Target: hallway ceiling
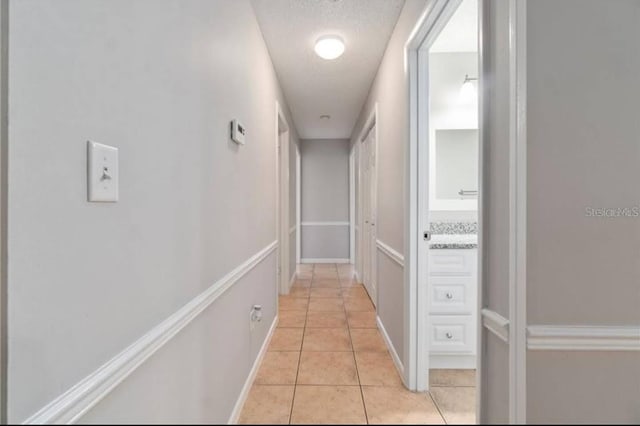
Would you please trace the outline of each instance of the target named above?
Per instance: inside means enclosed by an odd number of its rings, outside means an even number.
[[[367,95],[405,0],[252,0],[259,24],[301,139],[349,138]],[[346,46],[345,54],[335,60],[323,60],[314,53],[314,43],[320,36],[334,34],[341,36]],[[320,115],[331,115],[330,120],[321,120]]]

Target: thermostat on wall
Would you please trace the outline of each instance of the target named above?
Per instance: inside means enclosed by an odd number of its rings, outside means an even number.
[[[245,138],[246,130],[245,126],[240,123],[239,121],[234,119],[231,123],[231,139],[235,142],[239,144],[245,144]]]

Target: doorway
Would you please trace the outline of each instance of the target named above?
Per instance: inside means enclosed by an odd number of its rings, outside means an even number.
[[[410,114],[411,144],[408,151],[409,170],[408,257],[407,276],[409,299],[416,302],[409,305],[408,332],[411,351],[407,381],[412,388],[421,391],[430,389],[430,371],[434,377],[441,377],[444,371],[454,371],[455,377],[464,377],[465,386],[475,385],[479,353],[477,343],[479,310],[478,293],[478,198],[482,165],[479,158],[478,101],[480,60],[478,30],[479,17],[477,0],[440,0],[428,9],[408,44],[411,109]]]
[[[422,246],[424,254],[419,255],[418,268],[426,271],[419,276],[419,288],[426,289],[427,297],[426,317],[427,351],[421,356],[429,356],[427,374],[432,384],[443,382],[437,379],[445,373],[461,379],[454,384],[474,385],[476,372],[478,323],[478,196],[479,189],[478,74],[478,0],[461,0],[446,23],[426,49],[425,53],[418,61],[418,68],[427,81],[419,87],[419,96],[424,97],[427,128],[424,139],[419,142],[427,151],[427,162],[418,165],[426,170],[424,176],[428,183],[417,193],[425,212],[419,213],[430,236]]]
[[[467,74],[460,84],[475,83],[478,100],[478,123],[477,264],[476,300],[468,300],[476,311],[472,326],[462,330],[462,334],[476,332],[475,355],[476,420],[486,422],[484,411],[499,391],[511,423],[523,423],[526,419],[526,360],[527,348],[526,309],[526,81],[526,1],[492,2],[477,0],[477,75]],[[409,302],[405,314],[405,334],[408,349],[406,382],[412,390],[429,390],[430,349],[434,340],[450,340],[456,335],[445,327],[439,335],[429,312],[431,304],[441,296],[455,300],[458,296],[446,292],[438,293],[425,286],[436,262],[428,254],[433,241],[430,214],[428,191],[431,183],[429,142],[434,125],[429,108],[429,78],[430,50],[443,30],[459,8],[469,0],[436,0],[428,6],[406,45],[410,100],[410,140],[406,155],[408,191],[407,204],[405,291]],[[489,292],[490,259],[483,254],[483,249],[493,243],[500,237],[508,248],[509,266],[504,278],[508,287],[507,315],[500,314],[484,294]],[[509,167],[506,175],[497,174],[491,163],[501,154],[491,147],[497,129],[507,133]],[[500,192],[501,201],[508,200],[500,205],[502,222],[508,224],[508,231],[485,237],[485,233],[493,232],[492,221],[498,215],[482,215],[496,207],[496,194]],[[495,51],[495,20],[502,14],[508,17],[508,27],[501,29],[501,40],[508,39],[498,56]],[[451,257],[436,267],[454,269],[466,265],[460,258]],[[498,105],[508,110],[508,114],[499,115]],[[469,193],[462,188],[462,203]],[[501,357],[506,361],[496,368]],[[509,71],[502,73],[507,62]],[[485,374],[489,368],[493,374]],[[499,80],[501,87],[495,88]]]
[[[377,278],[376,269],[377,263],[376,259],[377,247],[377,195],[377,141],[378,137],[376,124],[377,118],[377,104],[365,125],[357,143],[358,165],[358,192],[359,198],[358,203],[360,216],[359,225],[360,234],[359,251],[361,259],[361,280],[375,306],[377,306]]]

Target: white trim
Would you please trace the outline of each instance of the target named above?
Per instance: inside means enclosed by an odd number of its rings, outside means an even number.
[[[428,290],[422,283],[426,282],[428,275],[428,260],[429,244],[421,238],[422,232],[428,230],[429,223],[428,170],[428,145],[423,141],[428,140],[428,100],[423,96],[419,98],[418,93],[427,93],[424,86],[428,86],[428,74],[423,71],[428,60],[428,50],[457,8],[463,0],[435,0],[428,3],[405,45],[405,68],[408,72],[409,126],[409,145],[405,151],[405,215],[405,272],[404,276],[405,296],[405,364],[407,368],[406,382],[411,391],[428,391],[429,352],[428,325]]]
[[[88,411],[111,392],[118,385],[137,369],[142,364],[189,324],[232,286],[268,256],[277,249],[278,245],[276,240],[219,280],[117,355],[27,419],[24,423],[29,424],[58,423],[75,423]]]
[[[418,49],[424,37],[422,33],[426,26],[427,19],[432,13],[436,3],[431,1],[427,6],[410,37],[405,52],[405,67],[408,71],[409,127],[409,146],[405,151],[405,192],[404,196],[405,206],[405,247],[404,251],[406,255],[404,273],[404,301],[405,307],[404,323],[405,357],[406,373],[403,379],[409,390],[416,391],[418,387],[418,377],[420,373],[417,367],[417,357],[422,356],[428,359],[428,354],[417,354],[418,338],[417,325],[418,321],[417,292],[418,275],[417,256],[419,225],[417,210],[418,202],[418,108]],[[428,374],[427,366],[423,374]]]
[[[563,351],[640,351],[640,326],[623,327],[619,326],[561,326],[535,325],[528,327],[527,349],[532,350]]]
[[[378,185],[377,181],[378,173],[379,156],[378,156],[380,140],[379,135],[379,106],[377,100],[373,106],[359,132],[353,148],[357,149],[358,173],[358,202],[359,219],[355,226],[359,232],[357,244],[358,259],[356,259],[355,269],[362,276],[359,281],[363,283],[370,295],[375,306],[378,304],[378,291],[376,259],[375,254],[378,251],[371,247],[366,250],[373,250],[374,252],[370,253],[369,270],[365,271],[364,259],[365,245],[371,243],[364,240],[365,220],[363,212],[364,197],[365,191],[372,191],[375,195],[372,214],[374,222],[372,233],[374,242],[377,237],[377,203],[378,199],[377,192]],[[363,190],[362,167],[362,145],[373,128],[375,127],[374,177],[368,183],[373,186],[373,192],[370,187]]]
[[[350,225],[349,239],[350,263],[355,264],[355,194],[355,147],[352,147],[349,156],[349,227]],[[353,145],[357,147],[357,144]]]
[[[476,375],[475,379],[477,392],[475,394],[475,404],[476,422],[481,423],[483,419],[482,400],[484,395],[481,391],[483,387],[483,378],[484,328],[482,313],[484,305],[483,291],[485,287],[484,276],[484,244],[486,239],[484,229],[484,204],[485,182],[484,157],[485,142],[484,129],[482,125],[489,97],[485,96],[484,83],[485,77],[484,73],[485,67],[485,49],[484,45],[485,41],[483,33],[484,25],[485,1],[478,1],[478,18],[477,22],[478,34],[478,89],[478,134],[478,196],[477,203],[478,209],[477,214],[478,226],[477,265],[477,297],[476,312],[480,312],[481,318],[476,324]]]
[[[351,222],[345,221],[309,221],[305,222],[301,222],[301,226],[349,226]]]
[[[301,160],[300,149],[298,144],[296,144],[296,200],[296,225],[298,230],[302,229],[301,228]],[[301,232],[298,232],[296,236],[296,263],[301,263]]]
[[[297,272],[295,269],[293,273],[291,276],[288,287],[289,290],[287,294],[289,294],[290,291],[297,278]]]
[[[362,206],[363,202],[362,185],[361,145],[359,140],[356,140],[353,146],[356,156],[355,160],[358,164],[357,183],[357,198],[355,201],[358,212],[355,219],[355,230],[357,234],[355,242],[356,250],[356,256],[354,265],[354,269],[357,273],[358,277],[363,278],[363,262],[362,239],[363,219]],[[358,278],[358,282],[362,282],[362,280]]]
[[[289,251],[289,235],[287,232],[289,228],[289,187],[290,183],[289,174],[289,147],[291,135],[289,130],[290,126],[278,100],[275,100],[275,124],[276,146],[276,224],[277,240],[279,241],[278,260],[278,271],[277,275],[278,285],[276,291],[282,294],[287,294],[289,289],[287,287],[289,281],[288,276],[290,256]]]
[[[302,258],[300,263],[307,264],[329,264],[333,263],[342,264],[349,264],[350,262],[351,261],[347,258]]]
[[[417,153],[417,203],[416,201],[418,234],[430,229],[430,195],[429,191],[430,181],[430,144],[429,137],[430,127],[429,98],[425,95],[429,93],[428,68],[429,50],[421,47],[417,53],[417,89],[422,95],[417,97],[417,138],[418,142]],[[429,284],[429,268],[430,247],[429,242],[418,236],[416,248],[417,253],[416,264],[416,287],[415,291],[416,321],[415,331],[416,335],[415,358],[416,371],[418,375],[416,379],[416,391],[427,391],[429,387],[430,361],[429,331],[431,317],[427,315],[430,296],[427,288]],[[439,19],[434,25],[438,25]],[[430,33],[435,31],[435,27]]]
[[[379,129],[379,105],[376,100],[372,114],[373,118],[371,129],[375,129],[374,140],[374,160],[373,189],[374,199],[372,204],[373,206],[373,213],[372,217],[374,221],[373,232],[373,238],[374,245],[377,240],[378,232],[378,186],[379,164],[379,148],[380,144]],[[374,248],[370,279],[371,283],[370,287],[373,289],[372,300],[376,307],[379,306],[379,291],[377,259],[376,251]],[[367,283],[363,283],[366,287]]]
[[[395,366],[404,383],[405,378],[405,374],[404,367],[400,358],[384,326],[380,317],[376,315],[376,320],[377,326],[389,351]]]
[[[526,423],[526,352],[527,348],[526,283],[526,262],[527,258],[526,247],[527,218],[526,217],[527,200],[526,166],[527,162],[526,153],[527,146],[526,133],[526,0],[509,0],[509,147],[509,294],[509,369],[510,373],[509,384],[510,391],[509,412],[510,423]]]
[[[486,308],[481,310],[482,326],[490,331],[504,342],[507,343],[509,342],[509,320],[496,312],[492,310]]]
[[[259,369],[266,354],[271,340],[278,323],[278,318],[277,314],[271,325],[261,348],[255,360],[235,405],[228,421],[228,424],[237,424],[241,413]]]
[[[382,241],[378,239],[376,242],[377,248],[391,259],[402,267],[404,267],[404,256],[388,245]]]
[[[290,235],[296,231],[297,227],[295,224],[294,226],[292,226],[289,230],[289,235]]]

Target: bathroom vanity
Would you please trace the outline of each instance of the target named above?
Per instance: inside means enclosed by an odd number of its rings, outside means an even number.
[[[459,224],[432,224],[432,235],[430,245],[428,269],[429,309],[429,320],[428,325],[430,346],[430,368],[445,369],[462,369],[475,368],[476,362],[477,320],[478,322],[477,301],[478,275],[477,270],[477,224]]]

